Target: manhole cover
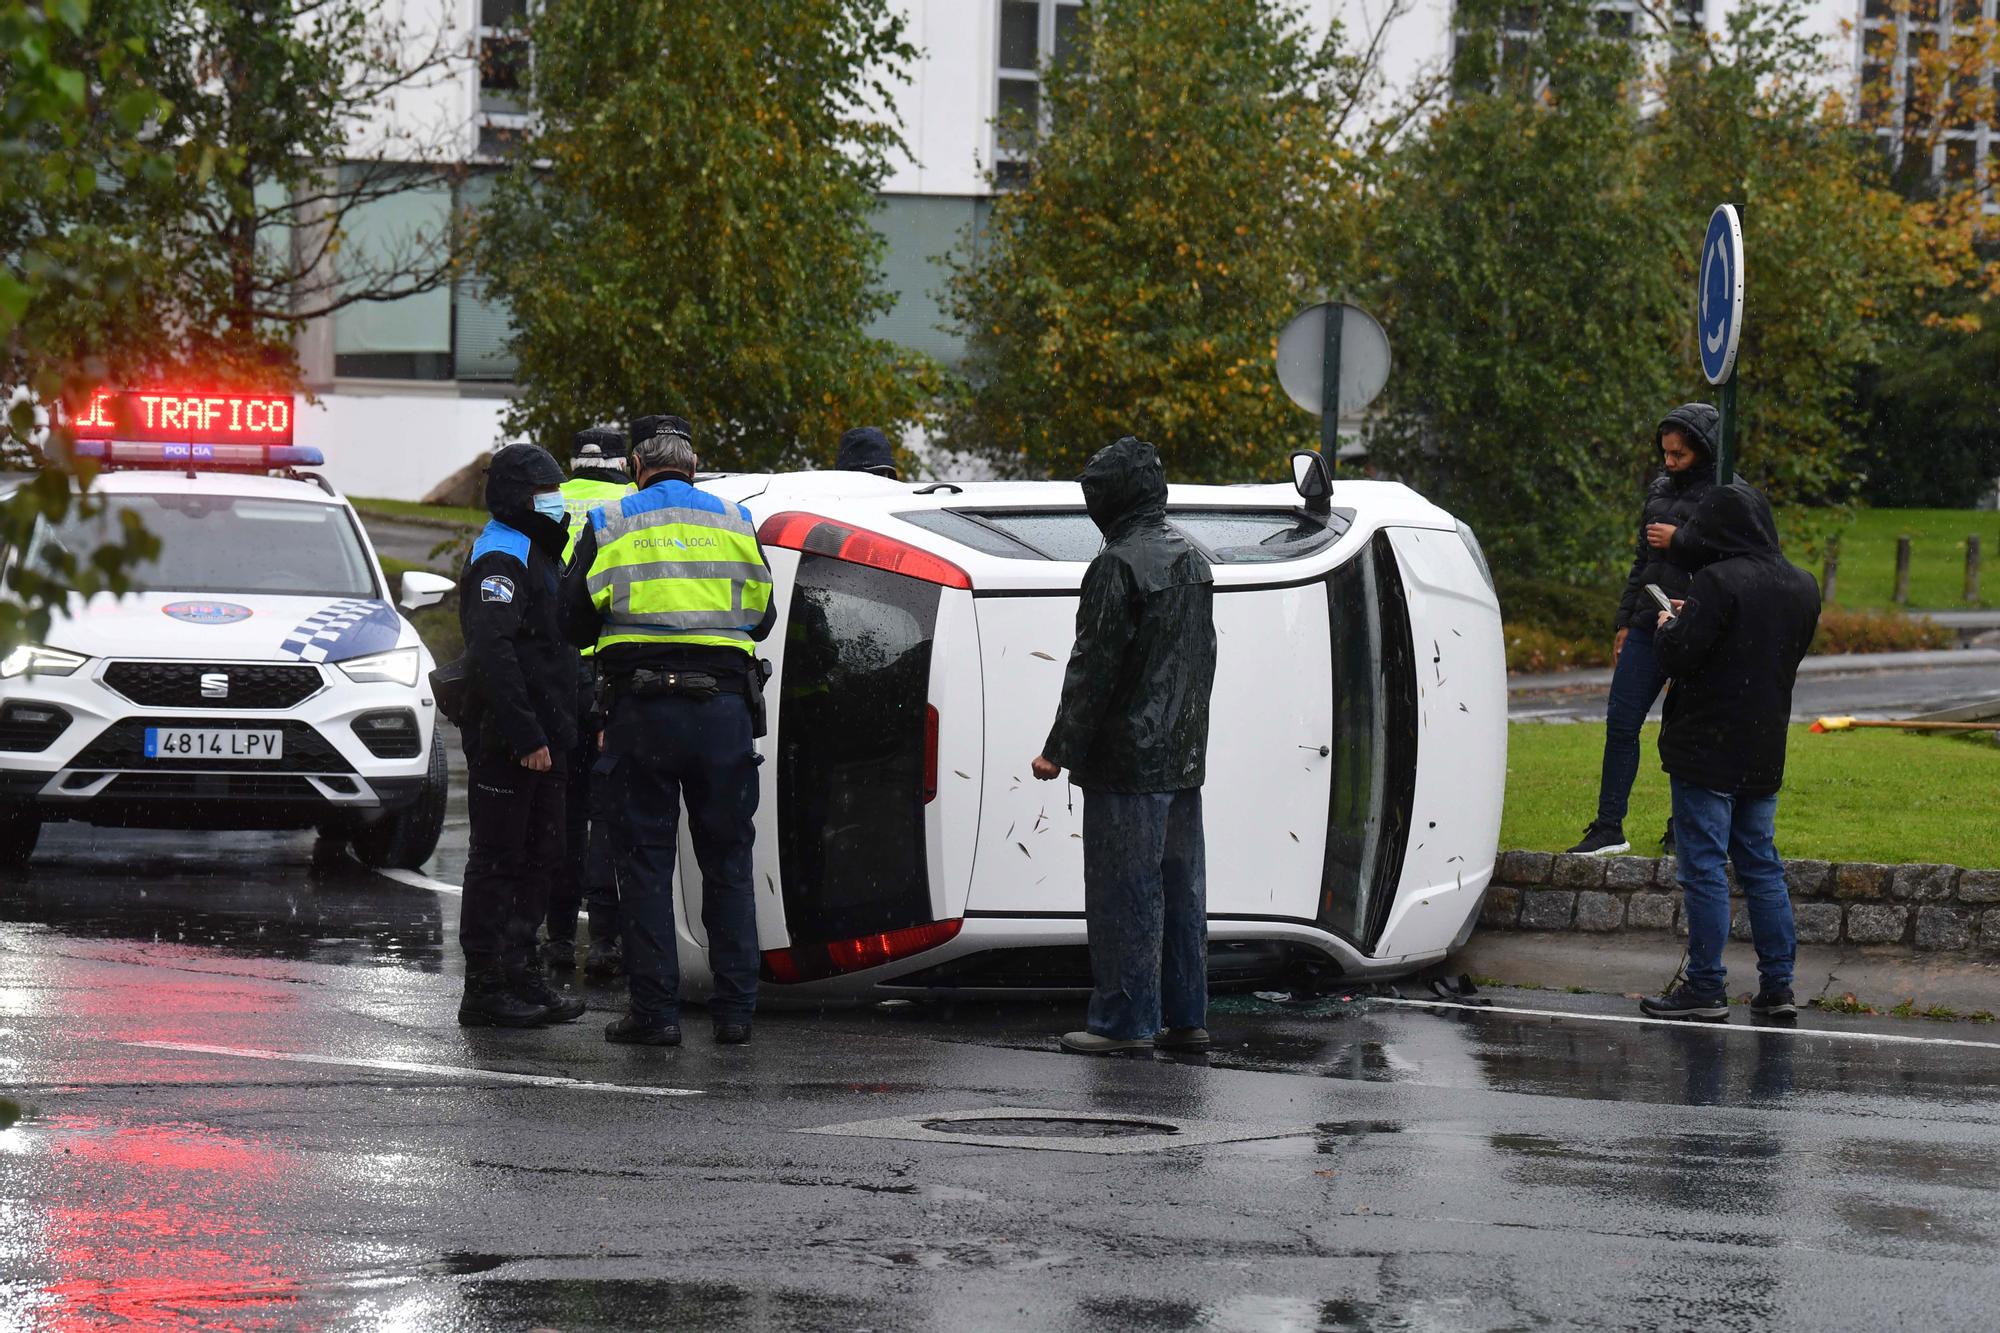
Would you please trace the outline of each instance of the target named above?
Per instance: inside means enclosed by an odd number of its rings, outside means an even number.
[[[940,1133],[998,1137],[1099,1138],[1108,1139],[1178,1134],[1176,1125],[1132,1119],[1073,1117],[994,1117],[971,1119],[932,1119],[921,1122],[924,1129]]]

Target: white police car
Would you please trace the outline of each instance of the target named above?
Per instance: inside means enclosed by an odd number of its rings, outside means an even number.
[[[380,564],[354,511],[323,479],[294,469],[320,463],[318,450],[292,447],[290,396],[148,393],[104,394],[75,426],[80,454],[101,458],[107,470],[93,488],[107,506],[97,518],[41,523],[25,549],[6,552],[6,561],[45,562],[58,547],[83,560],[129,514],[162,542],[159,557],[136,570],[137,593],[71,599],[41,643],[22,645],[0,661],[0,860],[22,862],[32,853],[44,821],[69,819],[101,825],[197,829],[319,829],[377,867],[414,867],[430,857],[443,827],[448,779],[427,678],[433,663],[411,623],[391,603]],[[404,575],[400,606],[411,610],[440,601],[452,584],[440,576],[414,572]]]
[[[774,573],[779,621],[759,652],[774,663],[754,873],[767,994],[919,995],[1088,986],[1080,839],[1083,798],[1029,774],[1056,710],[1083,573],[1102,543],[1075,483],[910,484],[835,472],[704,478],[705,488],[752,511]],[[1404,485],[1328,479],[1316,456],[1300,455],[1297,486],[1170,487],[1169,517],[1213,562],[1218,653],[1205,798],[1212,975],[1225,982],[1303,970],[1349,977],[1404,974],[1441,959],[1470,934],[1496,858],[1505,769],[1507,695],[1500,615],[1490,575],[1470,530]],[[681,958],[692,990],[706,977],[700,876],[684,836],[679,863]]]

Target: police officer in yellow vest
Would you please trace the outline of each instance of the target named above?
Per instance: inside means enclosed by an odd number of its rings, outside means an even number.
[[[616,879],[608,846],[608,815],[603,798],[606,783],[592,783],[601,725],[593,648],[583,648],[577,702],[578,740],[567,764],[566,821],[567,852],[564,877],[550,894],[544,957],[551,970],[567,972],[576,968],[576,935],[579,910],[587,901],[590,914],[590,948],[584,972],[599,981],[615,977],[622,968]],[[568,516],[569,536],[564,558],[567,564],[591,510],[618,501],[635,490],[629,475],[624,429],[600,425],[577,433],[570,444],[571,476],[559,487]]]
[[[709,1006],[717,1043],[741,1044],[750,1038],[759,963],[752,862],[759,759],[752,738],[761,731],[761,679],[753,645],[768,635],[774,616],[772,579],[748,511],[693,486],[697,460],[687,422],[662,416],[633,422],[632,470],[640,485],[635,493],[593,511],[578,538],[563,590],[565,631],[575,643],[593,645],[611,700],[598,778],[610,786],[631,1012],[608,1027],[606,1040],[625,1044],[676,1045],[680,1042],[678,953],[672,880],[680,809],[684,800],[702,883],[702,911],[714,984]]]

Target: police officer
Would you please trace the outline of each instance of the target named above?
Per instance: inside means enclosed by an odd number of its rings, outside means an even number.
[[[576,740],[577,655],[563,637],[558,596],[562,554],[567,539],[560,467],[545,450],[517,443],[498,451],[487,468],[486,505],[493,518],[479,535],[459,581],[459,612],[465,647],[467,707],[463,738],[468,764],[470,844],[464,882],[459,941],[466,957],[466,985],[457,1020],[463,1026],[531,1027],[576,1020],[584,1013],[584,1001],[551,990],[535,947],[536,930],[545,913],[550,886],[561,875],[564,850],[564,760]]]
[[[614,977],[622,967],[616,881],[608,845],[608,817],[602,805],[602,783],[592,784],[593,769],[598,760],[599,704],[593,645],[583,648],[577,695],[578,739],[567,760],[565,875],[551,895],[544,955],[552,970],[574,970],[576,930],[580,906],[587,901],[590,909],[590,948],[585,973],[600,980]],[[623,429],[599,425],[577,433],[571,443],[571,477],[561,485],[569,532],[565,563],[588,520],[589,511],[632,493]]]
[[[606,1030],[607,1041],[631,1044],[679,1044],[679,973],[672,878],[680,806],[684,798],[703,885],[702,912],[714,980],[710,1011],[718,1044],[749,1041],[759,966],[752,865],[759,758],[752,747],[761,714],[761,678],[752,646],[768,634],[773,616],[772,579],[747,510],[693,487],[697,457],[687,422],[675,416],[635,421],[632,469],[640,487],[635,493],[591,513],[565,578],[564,624],[574,643],[594,643],[611,699],[604,764],[614,802],[613,845],[617,857],[631,1008]]]
[[[860,471],[894,480],[899,479],[893,449],[885,433],[877,427],[865,426],[851,429],[844,433],[839,443],[835,469],[843,471]]]

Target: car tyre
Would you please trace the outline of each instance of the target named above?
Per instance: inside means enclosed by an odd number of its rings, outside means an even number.
[[[41,816],[32,810],[15,809],[0,812],[0,867],[17,868],[26,865],[37,846],[43,822]]]
[[[359,860],[374,869],[417,869],[432,856],[442,835],[448,799],[449,779],[444,749],[434,735],[426,778],[417,798],[411,804],[383,818],[354,830],[350,836],[351,848]]]

